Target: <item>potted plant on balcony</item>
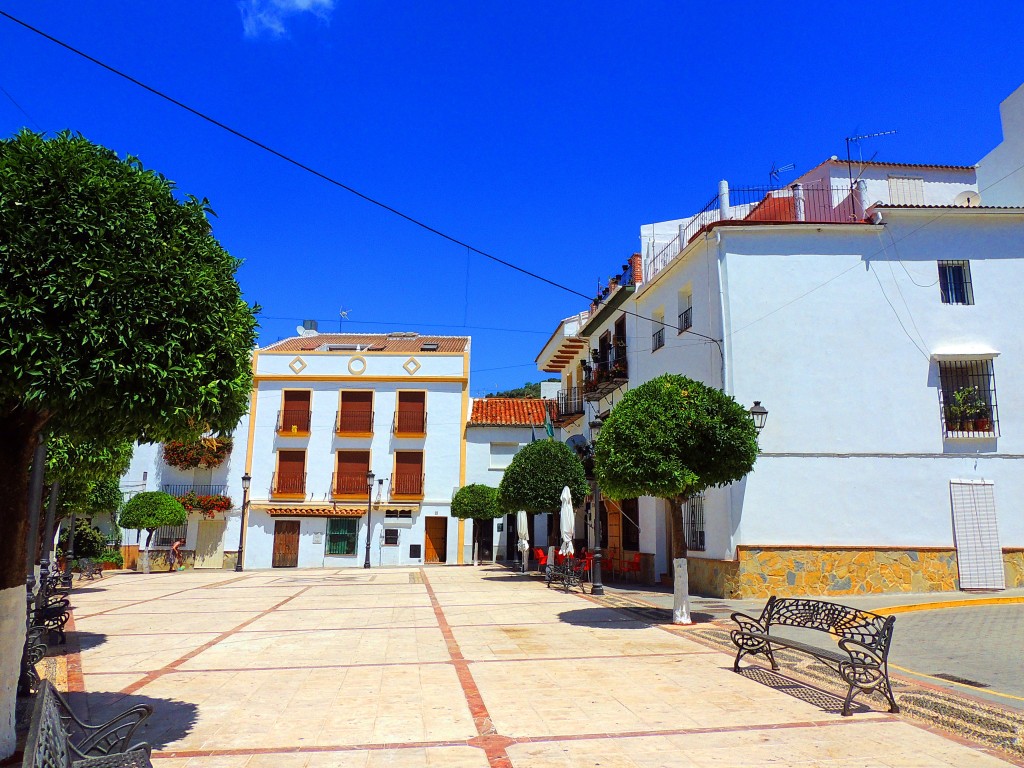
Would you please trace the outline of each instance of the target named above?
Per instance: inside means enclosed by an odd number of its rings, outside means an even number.
[[[959,412],[961,423],[961,430],[970,432],[978,430],[985,431],[989,428],[989,409],[976,386],[965,386],[958,389],[954,394],[955,407]],[[979,419],[984,423],[983,427],[978,424]]]

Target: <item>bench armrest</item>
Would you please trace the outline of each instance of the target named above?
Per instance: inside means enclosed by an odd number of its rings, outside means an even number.
[[[81,758],[123,753],[132,749],[141,748],[146,745],[130,745],[131,740],[139,725],[151,715],[153,710],[152,706],[145,704],[139,704],[101,724],[93,725],[80,720],[64,701],[60,699],[62,706],[62,718],[65,722],[66,730],[73,736],[76,730],[82,737],[77,739],[72,738],[69,742],[74,752]],[[70,727],[72,721],[76,727]]]
[[[746,631],[764,633],[768,632],[766,625],[759,620],[740,612],[735,612],[731,614],[731,619],[739,625],[741,631]]]

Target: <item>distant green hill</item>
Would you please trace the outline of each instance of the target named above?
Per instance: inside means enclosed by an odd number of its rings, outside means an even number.
[[[541,395],[541,382],[530,383],[528,382],[521,387],[505,391],[487,394],[486,398],[539,398]],[[559,378],[550,378],[545,381],[559,381]]]

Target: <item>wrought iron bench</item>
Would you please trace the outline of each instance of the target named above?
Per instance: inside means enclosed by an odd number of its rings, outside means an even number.
[[[731,639],[738,648],[733,671],[740,672],[739,661],[747,654],[766,655],[774,671],[779,669],[772,649],[782,647],[806,653],[816,658],[837,673],[849,686],[842,712],[843,716],[850,716],[853,699],[858,693],[878,690],[887,698],[892,714],[900,711],[893,694],[888,674],[887,661],[895,619],[829,602],[811,599],[779,598],[772,596],[758,619],[736,611],[731,617],[740,627],[731,632]],[[779,626],[815,630],[838,638],[838,648],[825,648],[772,633],[772,628]]]
[[[546,578],[548,589],[553,582],[561,583],[567,593],[571,587],[581,587],[581,583],[586,566],[586,560],[568,557],[559,564],[549,564],[546,568]]]
[[[30,626],[27,630],[21,665],[21,674],[19,678],[18,689],[18,695],[27,695],[38,690],[41,681],[35,666],[46,656],[47,644],[42,638],[45,628],[41,626]]]
[[[131,739],[139,724],[151,714],[152,708],[147,705],[139,705],[101,725],[86,724],[77,717],[52,685],[44,680],[36,697],[22,764],[23,768],[152,768],[149,745],[144,743],[130,745]]]
[[[77,561],[80,572],[79,580],[85,579],[94,580],[98,574],[102,579],[102,567],[96,563],[92,558],[81,558]]]
[[[68,598],[58,595],[54,595],[40,608],[34,612],[31,624],[42,627],[47,630],[50,636],[57,635],[59,644],[64,644],[66,640],[65,627],[70,618],[70,604]]]

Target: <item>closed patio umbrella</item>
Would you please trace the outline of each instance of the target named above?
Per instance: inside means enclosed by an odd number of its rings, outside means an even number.
[[[517,534],[518,540],[517,545],[517,549],[521,552],[523,561],[523,572],[525,572],[528,559],[529,543],[529,523],[527,514],[525,510],[521,510],[517,512]]]
[[[561,494],[560,521],[561,547],[560,545],[559,553],[564,556],[572,556],[574,552],[573,538],[575,529],[575,512],[573,508],[571,493],[569,487],[565,486]]]

